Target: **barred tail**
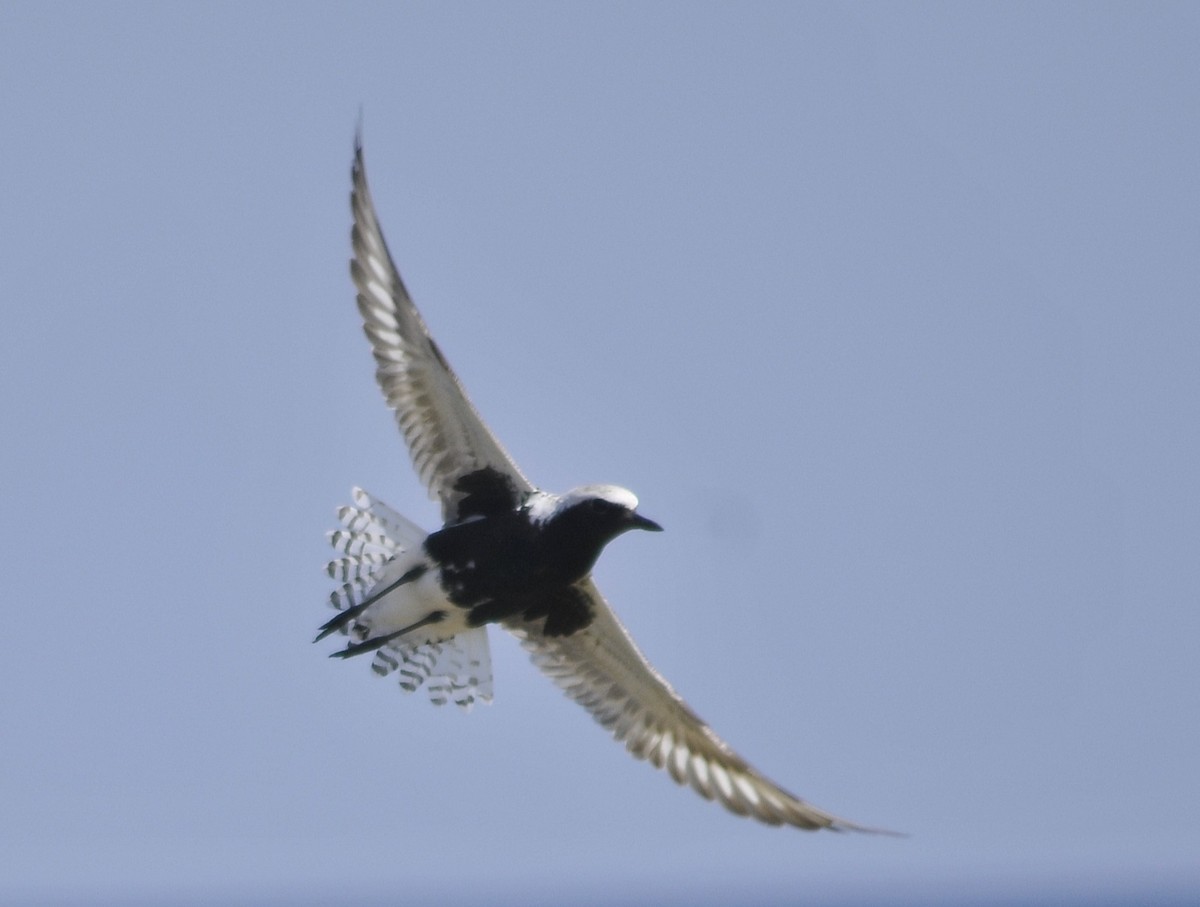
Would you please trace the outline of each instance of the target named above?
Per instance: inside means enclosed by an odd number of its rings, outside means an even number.
[[[341,613],[322,626],[318,639],[336,631],[361,643],[371,635],[366,616],[371,596],[386,567],[398,556],[418,548],[427,534],[418,526],[360,488],[353,489],[353,505],[340,507],[337,512],[342,528],[327,534],[331,545],[340,556],[327,563],[326,573],[340,585],[330,594],[330,604]],[[401,636],[376,650],[371,669],[382,677],[397,672],[401,688],[410,693],[424,685],[433,704],[452,702],[467,710],[477,701],[492,701],[492,678],[489,643],[485,626],[463,631],[448,639],[424,642],[405,641]]]

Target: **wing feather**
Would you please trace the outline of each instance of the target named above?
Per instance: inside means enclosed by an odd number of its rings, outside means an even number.
[[[356,140],[352,179],[351,207],[353,214],[351,274],[357,289],[357,302],[377,365],[376,378],[409,449],[416,471],[432,497],[440,502],[447,521],[458,518],[458,506],[465,494],[455,486],[464,476],[489,468],[510,480],[516,492],[523,493],[535,490],[480,418],[430,334],[403,283],[384,240],[369,192],[360,138]]]
[[[590,579],[579,588],[588,596],[594,616],[591,625],[567,637],[546,637],[539,621],[511,620],[503,625],[520,639],[535,665],[586,710],[636,757],[666,770],[677,783],[689,785],[704,798],[717,801],[734,814],[751,816],[770,825],[788,824],[804,829],[826,828],[838,831],[879,831],[839,818],[791,794],[759,773],[712,731],[649,663]]]

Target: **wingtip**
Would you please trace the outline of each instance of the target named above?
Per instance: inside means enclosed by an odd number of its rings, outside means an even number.
[[[354,189],[351,194],[351,208],[355,211],[355,199],[360,181],[365,181],[365,166],[363,145],[364,141],[363,134],[364,129],[362,108],[360,107],[358,118],[355,129],[351,179]]]
[[[905,839],[912,836],[908,833],[890,829],[863,825],[848,821],[838,819],[831,825],[825,826],[828,830],[841,833],[846,832]]]

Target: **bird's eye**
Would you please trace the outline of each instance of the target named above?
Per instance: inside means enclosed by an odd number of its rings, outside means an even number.
[[[591,512],[599,514],[607,512],[610,508],[609,502],[603,499],[594,498],[588,501],[588,507]]]

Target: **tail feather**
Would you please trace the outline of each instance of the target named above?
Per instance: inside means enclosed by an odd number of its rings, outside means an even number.
[[[398,640],[385,645],[376,653],[371,669],[382,677],[396,672],[400,688],[412,693],[424,686],[433,705],[442,705],[452,702],[468,711],[476,701],[491,702],[493,697],[491,662],[486,628],[480,627],[462,632],[446,640],[415,645]]]
[[[426,534],[422,528],[364,490],[357,487],[353,489],[352,496],[358,513],[364,516],[372,523],[381,529],[383,534],[396,541],[402,548],[409,549],[417,546],[423,541]]]
[[[370,589],[373,584],[368,578],[346,583],[331,592],[329,599],[331,606],[338,611],[346,611],[354,608],[367,598]]]
[[[360,558],[378,555],[387,557],[405,550],[388,537],[364,531],[351,531],[339,529],[326,534],[330,545],[338,552],[352,558]]]
[[[342,584],[329,595],[330,604],[341,613],[323,626],[318,640],[336,631],[357,640],[343,651],[356,654],[375,650],[371,669],[382,677],[397,672],[400,687],[410,693],[424,686],[432,703],[440,705],[452,702],[468,711],[476,701],[491,702],[493,693],[490,654],[486,627],[473,628],[443,640],[404,641],[403,635],[371,642],[370,605],[385,570],[402,553],[418,548],[426,536],[422,529],[364,490],[355,487],[352,494],[353,506],[343,506],[336,511],[342,528],[327,534],[331,545],[341,556],[330,561],[325,568],[328,575]]]
[[[384,555],[371,553],[358,556],[349,556],[330,561],[326,567],[327,575],[332,579],[347,582],[352,582],[371,579],[388,560]]]

